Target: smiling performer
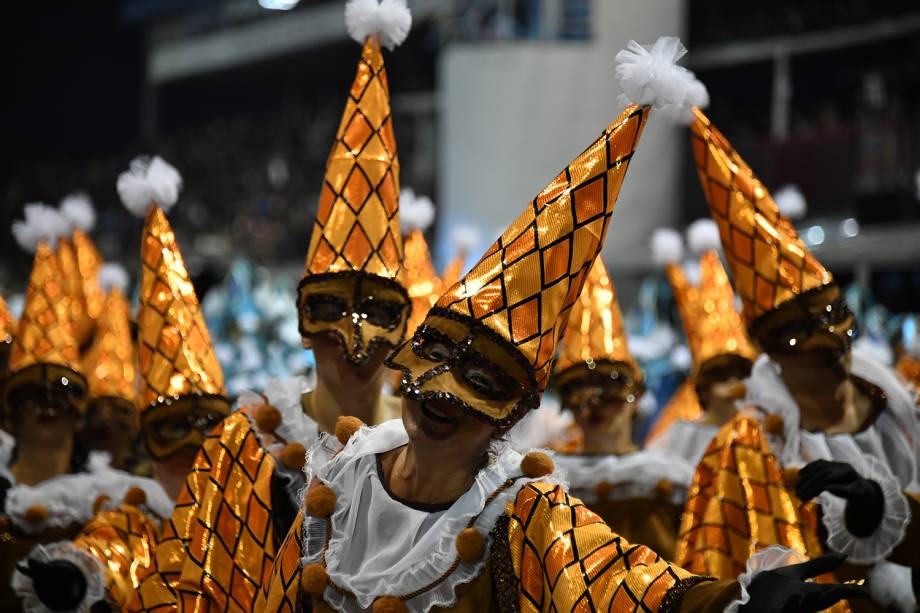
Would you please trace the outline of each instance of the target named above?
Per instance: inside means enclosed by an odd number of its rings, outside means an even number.
[[[371,428],[340,428],[336,438],[323,437],[314,450],[339,448],[336,455],[316,471],[295,522],[281,548],[255,610],[372,611],[376,613],[431,610],[480,611],[611,609],[667,610],[696,605],[723,608],[737,590],[734,581],[714,584],[661,560],[650,548],[628,544],[561,486],[551,458],[541,451],[522,455],[498,439],[527,412],[538,407],[570,311],[601,248],[617,196],[649,112],[649,106],[631,105],[533,200],[464,278],[443,294],[414,335],[387,360],[402,372],[402,418]],[[629,57],[646,64],[630,74],[642,81],[643,102],[684,103],[691,74],[671,63],[682,54],[677,39],[664,39],[649,53],[634,43]],[[783,578],[783,584],[816,591],[823,589]],[[652,72],[670,83],[649,86]],[[862,589],[844,585],[844,593]],[[760,595],[756,578],[750,588]]]
[[[623,318],[614,289],[602,260],[598,258],[592,267],[580,296],[573,306],[560,354],[555,363],[553,384],[559,389],[563,408],[572,412],[579,428],[581,445],[558,457],[558,463],[568,479],[571,494],[583,501],[615,531],[629,541],[646,545],[669,561],[673,558],[680,519],[694,467],[680,456],[665,449],[639,450],[632,439],[633,425],[644,388],[642,372],[629,351]]]
[[[837,578],[870,576],[869,587],[876,605],[912,606],[909,571],[885,561],[917,566],[920,546],[907,525],[920,508],[915,499],[901,492],[918,492],[918,445],[920,433],[910,396],[891,371],[851,349],[854,321],[831,274],[812,256],[751,169],[701,111],[695,109],[691,127],[691,138],[699,175],[722,240],[751,337],[765,353],[756,362],[745,388],[748,409],[724,426],[701,460],[683,523],[678,560],[696,571],[727,577],[742,571],[748,555],[766,544],[780,543],[814,556],[824,549],[849,555],[850,567],[840,567]]]

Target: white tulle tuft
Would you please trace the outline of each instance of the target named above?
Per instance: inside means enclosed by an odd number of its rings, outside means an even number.
[[[117,289],[123,292],[127,290],[130,280],[128,272],[121,264],[115,263],[104,263],[98,273],[98,282],[101,289],[107,292],[113,289]]]
[[[400,224],[403,232],[407,233],[412,230],[417,229],[424,231],[428,229],[432,223],[435,217],[435,208],[431,199],[426,196],[419,196],[410,188],[402,188],[400,193],[399,202],[399,206]]]
[[[807,213],[807,203],[803,193],[799,189],[796,185],[789,184],[779,187],[773,194],[774,201],[782,214],[787,218],[791,220],[796,220],[804,218]]]
[[[25,250],[32,253],[36,251],[39,243],[44,242],[54,248],[59,238],[70,233],[71,229],[71,223],[56,208],[42,203],[29,203],[24,206],[24,220],[17,220],[12,225],[12,232],[17,243]]]
[[[688,52],[678,37],[660,37],[651,48],[647,49],[635,41],[631,41],[615,57],[616,71],[627,102],[652,106],[689,121],[691,107],[706,107],[709,102],[708,92],[702,82],[697,79],[693,72],[675,63]]]
[[[706,251],[713,249],[719,250],[721,247],[721,240],[717,224],[712,219],[706,218],[701,218],[691,223],[686,230],[686,235],[687,245],[691,253],[699,255]]]
[[[73,192],[66,196],[60,203],[60,212],[74,227],[88,233],[92,231],[95,226],[97,218],[96,212],[91,200],[86,192]]]
[[[152,203],[167,211],[175,205],[182,187],[182,178],[177,170],[159,156],[142,156],[132,160],[127,171],[122,172],[117,179],[117,190],[124,205],[131,213],[138,217],[144,217]]]
[[[368,37],[377,36],[383,46],[390,50],[403,43],[411,29],[412,17],[405,0],[349,0],[345,8],[345,15],[346,27],[349,34],[358,44],[363,44]]]
[[[650,243],[653,261],[658,265],[678,262],[683,258],[684,250],[683,240],[679,232],[671,228],[666,228],[662,227],[655,230],[652,235]]]
[[[449,234],[449,242],[454,250],[462,254],[467,254],[477,247],[481,241],[482,237],[480,231],[474,225],[460,223],[454,225]]]

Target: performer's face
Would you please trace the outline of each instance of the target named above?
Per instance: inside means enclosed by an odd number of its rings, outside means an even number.
[[[142,418],[142,428],[148,453],[154,460],[161,461],[183,450],[187,450],[193,457],[203,442],[205,435],[219,423],[229,412],[229,405],[221,399],[208,398],[202,401],[192,396],[179,398],[175,401],[158,405],[147,409]]]
[[[399,389],[400,395],[425,404],[436,400],[447,403],[488,424],[496,426],[508,425],[519,418],[527,400],[533,396],[535,386],[522,359],[515,352],[487,334],[479,327],[464,320],[429,314],[411,341],[405,343],[388,358],[387,365],[404,372]],[[438,414],[443,412],[433,408],[431,412]]]
[[[323,379],[329,389],[334,389],[340,385],[348,385],[363,384],[376,378],[383,370],[383,362],[392,349],[384,344],[377,344],[372,348],[367,360],[359,364],[349,361],[342,351],[341,346],[337,339],[324,335],[315,335],[310,344],[315,356],[317,376]]]
[[[642,393],[642,386],[634,377],[631,369],[622,364],[618,364],[612,367],[605,368],[601,376],[585,378],[573,381],[565,386],[562,399],[563,408],[571,410],[577,423],[583,430],[594,429],[607,429],[615,426],[620,427],[626,422],[631,422],[636,413],[638,400]]]
[[[108,452],[112,457],[112,464],[117,468],[123,468],[131,452],[136,434],[136,419],[134,409],[129,403],[111,398],[101,398],[90,404],[86,414],[86,426],[82,435],[90,448]]]
[[[332,338],[338,342],[340,352],[349,363],[359,366],[369,361],[380,345],[390,350],[403,340],[409,309],[409,301],[405,294],[388,282],[370,275],[350,275],[333,273],[322,279],[309,277],[300,287],[298,299],[301,333],[306,343],[311,343],[320,336]]]
[[[62,389],[58,386],[26,386],[25,388],[13,393],[10,398],[10,407],[14,433],[19,444],[52,444],[72,439],[83,426],[83,419],[72,398],[71,390]]]
[[[722,355],[707,361],[701,367],[697,379],[696,391],[701,404],[704,409],[709,409],[711,405],[733,406],[736,401],[744,397],[744,380],[750,375],[751,367],[750,361],[739,356],[731,355]]]
[[[459,404],[447,399],[434,399],[421,401],[403,398],[402,403],[402,417],[407,433],[415,446],[429,449],[435,454],[450,454],[454,459],[467,458],[470,465],[476,465],[477,461],[486,454],[490,442],[502,429],[488,424],[470,415]]]

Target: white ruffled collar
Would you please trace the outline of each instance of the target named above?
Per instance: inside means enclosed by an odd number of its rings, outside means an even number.
[[[665,450],[678,455],[693,466],[699,463],[710,443],[719,431],[719,426],[699,421],[676,420],[669,425],[665,431],[647,443],[646,448],[651,449]]]
[[[62,475],[42,482],[34,486],[15,484],[8,490],[4,512],[17,527],[27,533],[36,534],[53,527],[62,528],[76,524],[85,524],[93,517],[95,501],[101,496],[107,496],[111,505],[117,505],[123,500],[127,491],[133,487],[140,487],[146,495],[144,506],[160,519],[172,516],[173,503],[158,482],[152,479],[136,476],[110,467],[108,454],[101,452],[91,452],[87,465],[87,471]],[[48,516],[42,521],[28,521],[29,509],[43,508]]]
[[[598,500],[597,488],[602,484],[610,485],[611,489],[606,499],[619,500],[634,498],[653,498],[665,495],[670,502],[680,505],[684,502],[694,474],[694,467],[679,455],[663,449],[645,449],[622,455],[595,455],[561,454],[556,456],[558,467],[569,483],[573,494],[589,504]],[[663,480],[671,486],[670,491],[659,489]]]
[[[377,455],[404,445],[409,441],[401,420],[391,420],[375,427],[364,427],[352,436],[345,447],[316,472],[317,478],[333,490],[336,496],[335,509],[330,519],[313,518],[303,509],[305,519],[302,563],[324,562],[331,582],[348,589],[355,597],[348,597],[331,587],[326,588],[324,600],[338,610],[356,612],[368,609],[378,596],[406,596],[436,582],[434,587],[405,601],[410,610],[425,612],[435,606],[450,607],[456,602],[455,588],[476,578],[483,569],[495,523],[523,485],[536,480],[562,483],[558,472],[535,480],[522,477],[520,466],[523,456],[506,445],[494,454],[489,464],[478,473],[472,487],[447,509],[429,512],[407,506],[391,497],[381,481],[377,468]],[[456,547],[457,535],[471,524],[486,540],[486,552],[476,563],[459,563]],[[331,437],[322,434],[310,455],[327,454],[339,444]]]

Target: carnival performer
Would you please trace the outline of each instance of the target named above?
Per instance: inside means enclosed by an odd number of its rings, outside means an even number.
[[[1,388],[9,372],[9,357],[10,349],[17,326],[16,320],[10,310],[8,305],[0,294],[0,386]],[[0,403],[0,421],[2,423],[3,407]]]
[[[847,555],[849,564],[835,573],[841,579],[869,577],[868,585],[873,602],[864,605],[914,610],[909,569],[893,563],[917,567],[920,548],[908,524],[917,507],[919,431],[912,399],[891,370],[850,349],[855,323],[830,272],[810,253],[755,174],[701,110],[695,109],[690,128],[696,164],[712,216],[716,221],[751,338],[765,352],[756,361],[746,385],[745,410],[724,426],[707,450],[697,470],[682,525],[677,560],[691,570],[723,577],[736,576],[750,555],[763,546],[778,542],[811,557],[827,550]]]
[[[623,318],[614,287],[602,261],[599,257],[592,266],[580,296],[573,306],[551,382],[559,391],[563,407],[574,415],[579,435],[557,458],[557,463],[564,473],[569,484],[569,492],[583,502],[617,533],[630,542],[644,544],[667,560],[673,559],[680,519],[695,466],[667,449],[639,449],[633,440],[633,427],[644,388],[642,371],[629,351]]]
[[[287,533],[299,505],[306,453],[319,431],[334,432],[338,416],[349,415],[369,423],[379,423],[398,414],[398,400],[382,394],[386,371],[382,361],[403,339],[411,303],[403,283],[403,248],[399,220],[399,166],[381,45],[392,48],[404,41],[412,19],[404,2],[390,0],[384,3],[350,2],[345,9],[350,35],[364,45],[329,159],[297,299],[301,335],[316,357],[316,386],[310,391],[301,377],[275,382],[260,395],[246,394],[243,407],[221,423],[206,439],[173,516],[183,553],[146,577],[130,610],[212,607],[216,610],[249,610],[274,558],[277,547]]]
[[[631,105],[533,200],[465,276],[443,294],[414,335],[387,360],[402,373],[402,419],[319,440],[315,448],[340,448],[334,457],[316,471],[295,522],[282,545],[256,606],[256,610],[372,611],[543,611],[723,608],[738,593],[736,582],[712,583],[667,563],[646,547],[630,545],[563,488],[550,456],[538,451],[523,456],[498,440],[521,416],[538,406],[570,311],[601,248],[617,196],[649,112],[649,106]],[[692,75],[670,63],[682,55],[678,39],[663,39],[649,52],[634,44],[623,59],[635,62],[620,68],[630,76],[627,92],[643,102],[682,104],[695,93],[687,90]],[[805,611],[863,590],[857,586],[822,587],[772,572],[759,574],[747,588],[759,597],[805,596]],[[771,577],[779,580],[763,593]],[[663,80],[651,83],[651,72]]]

